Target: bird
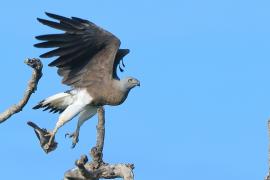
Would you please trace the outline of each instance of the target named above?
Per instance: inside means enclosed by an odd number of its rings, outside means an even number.
[[[78,143],[80,128],[85,122],[96,114],[98,108],[106,105],[115,106],[122,104],[126,99],[131,89],[140,85],[140,81],[133,77],[129,76],[120,79],[117,74],[117,67],[122,73],[123,69],[121,63],[124,68],[123,58],[131,51],[128,49],[120,49],[121,40],[108,31],[85,19],[74,17],[66,17],[51,13],[45,12],[46,15],[53,20],[38,18],[36,19],[42,24],[63,32],[61,33],[40,35],[34,38],[41,41],[33,45],[38,48],[53,48],[53,49],[41,55],[40,58],[56,58],[48,66],[57,68],[58,75],[62,77],[62,83],[71,87],[68,91],[58,93],[47,98],[39,102],[33,109],[38,109],[49,110],[54,113],[60,113],[59,117],[53,130],[47,132],[50,134],[48,142],[44,145],[44,149],[52,149],[57,131],[64,125],[76,116],[79,116],[76,129],[72,134],[67,134],[72,140],[72,149]]]

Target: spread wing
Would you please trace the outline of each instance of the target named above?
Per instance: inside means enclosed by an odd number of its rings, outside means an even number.
[[[35,47],[44,48],[55,48],[55,49],[41,55],[40,57],[45,58],[58,57],[48,65],[58,67],[58,74],[63,77],[62,83],[68,85],[75,87],[84,87],[104,82],[113,78],[117,78],[117,67],[120,61],[129,51],[128,49],[119,49],[120,44],[120,40],[112,34],[89,21],[75,17],[68,18],[50,13],[45,13],[50,17],[58,21],[56,22],[38,18],[38,21],[48,26],[65,32],[61,34],[52,34],[37,36],[36,39],[46,41],[34,45]]]

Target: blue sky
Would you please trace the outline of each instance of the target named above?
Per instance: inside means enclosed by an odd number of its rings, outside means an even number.
[[[21,98],[27,82],[31,75],[31,70],[22,62],[28,57],[38,57],[44,50],[37,49],[32,46],[36,41],[33,36],[56,32],[36,22],[36,17],[45,17],[45,11],[67,16],[76,16],[88,19],[117,35],[122,40],[122,47],[131,49],[131,53],[125,58],[126,70],[120,77],[131,75],[141,80],[141,87],[133,90],[124,104],[117,107],[106,107],[106,138],[104,154],[104,160],[109,163],[126,162],[136,163],[135,175],[138,180],[154,179],[193,180],[201,179],[206,180],[218,179],[225,180],[234,180],[243,179],[248,180],[263,179],[267,171],[267,121],[270,115],[270,50],[270,2],[265,0],[252,1],[248,0],[204,0],[174,0],[160,1],[148,0],[126,1],[122,0],[110,1],[101,0],[55,1],[50,0],[37,2],[33,0],[25,1],[0,1],[1,26],[0,30],[2,67],[0,72],[1,82],[0,108],[3,110],[15,103]],[[96,141],[95,133],[96,117],[90,120],[81,128],[80,141],[75,149],[70,149],[71,141],[64,138],[64,133],[73,131],[77,122],[75,119],[58,131],[56,139],[59,143],[58,149],[47,155],[42,151],[32,130],[25,124],[29,119],[51,130],[56,123],[57,115],[31,109],[37,102],[53,94],[67,90],[67,86],[61,85],[55,69],[47,66],[50,60],[44,60],[44,75],[39,84],[38,89],[22,112],[14,116],[8,121],[0,126],[0,136],[2,140],[0,151],[0,179],[21,179],[36,180],[61,179],[65,171],[74,166],[74,161],[82,154],[87,154]]]

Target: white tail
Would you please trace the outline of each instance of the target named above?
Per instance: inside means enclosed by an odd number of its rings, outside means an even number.
[[[71,104],[72,104],[74,100],[73,97],[73,93],[72,95],[71,91],[66,91],[68,92],[64,92],[56,94],[45,99],[38,103],[33,109],[45,108],[44,111],[50,109],[50,112],[56,113],[57,112],[61,113],[62,112]]]

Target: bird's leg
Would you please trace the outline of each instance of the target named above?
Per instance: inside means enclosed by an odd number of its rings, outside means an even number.
[[[74,148],[79,141],[79,130],[80,129],[76,128],[75,132],[74,132],[70,134],[71,133],[67,133],[66,132],[65,137],[69,136],[67,137],[72,138],[72,144],[71,148]]]
[[[76,129],[73,133],[70,134],[68,133],[67,132],[65,136],[69,136],[67,137],[72,138],[72,143],[71,148],[74,148],[78,142],[79,140],[79,136],[80,128],[84,122],[90,118],[91,117],[93,116],[89,116],[82,118],[83,116],[81,115],[78,121]]]
[[[80,128],[83,124],[83,123],[96,114],[97,110],[97,108],[92,106],[87,106],[84,111],[81,112],[79,118],[76,129],[73,133],[70,134],[68,133],[67,132],[65,136],[69,136],[67,137],[72,138],[72,144],[71,148],[74,148],[78,142],[79,140],[79,136]]]
[[[49,137],[49,139],[48,144],[47,142],[44,146],[44,149],[47,150],[51,149],[53,142],[54,144],[55,135],[57,131],[57,130],[60,128],[56,126],[54,130],[52,132],[48,131],[48,134],[44,135]]]
[[[62,126],[68,122],[75,116],[83,109],[84,105],[79,103],[74,103],[66,108],[64,112],[60,115],[55,127],[53,131],[51,132],[49,132],[50,139],[49,140],[44,147],[50,149],[54,141],[56,133],[57,133],[58,129],[62,127]]]
[[[57,125],[56,126],[52,132],[48,131],[48,134],[44,135],[47,136],[50,138],[48,142],[44,145],[44,149],[48,151],[51,149],[52,149],[53,143],[54,145],[54,141],[55,135],[57,131],[61,126]]]

